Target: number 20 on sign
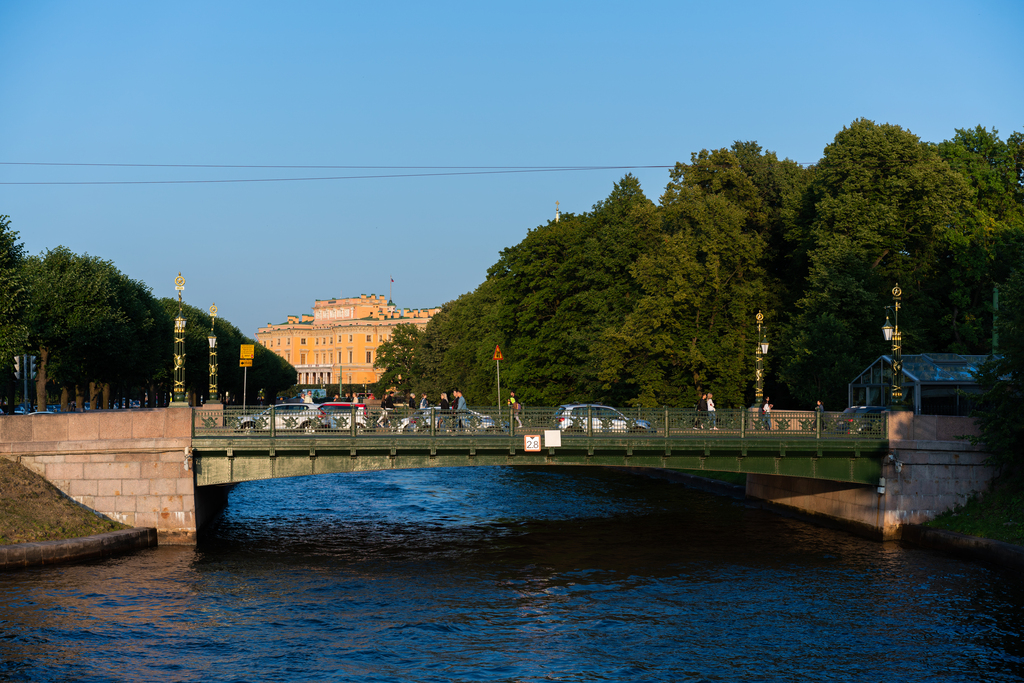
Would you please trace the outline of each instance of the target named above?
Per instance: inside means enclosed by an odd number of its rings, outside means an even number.
[[[524,435],[524,450],[528,452],[538,452],[541,450],[540,435]]]

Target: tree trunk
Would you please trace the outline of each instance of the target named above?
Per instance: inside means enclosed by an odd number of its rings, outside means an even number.
[[[90,410],[100,410],[99,403],[99,387],[95,382],[89,381],[89,398]]]
[[[37,411],[41,412],[46,410],[46,393],[47,371],[49,352],[45,347],[40,347],[39,352],[39,357],[37,365],[36,390],[37,394]]]
[[[61,412],[64,413],[68,412],[69,404],[69,395],[68,386],[64,385],[61,390]]]
[[[84,410],[85,398],[83,385],[79,384],[75,384],[75,407],[76,411],[80,412]]]
[[[111,388],[109,383],[104,383],[101,390],[102,392],[102,397],[103,405],[104,409],[108,408],[111,404],[110,403],[110,398]]]

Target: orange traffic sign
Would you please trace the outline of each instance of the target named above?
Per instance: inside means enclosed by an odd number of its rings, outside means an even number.
[[[239,367],[252,367],[253,362],[251,358],[242,358],[239,362]]]
[[[244,344],[240,346],[240,358],[245,359],[250,359],[254,358],[254,345]]]
[[[494,353],[492,360],[499,361],[503,359],[502,353],[499,345],[496,345]]]

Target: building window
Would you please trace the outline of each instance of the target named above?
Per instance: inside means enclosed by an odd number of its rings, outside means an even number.
[[[290,345],[290,336],[286,341],[287,345]]]
[[[351,334],[348,335],[348,340],[350,343],[353,342],[353,335]]]
[[[371,365],[372,361],[372,351],[366,351],[366,363]]]
[[[350,351],[348,353],[348,363],[351,364],[353,363],[353,353],[354,352]]]
[[[306,345],[307,343],[307,339],[305,338],[300,338],[300,345]]]
[[[334,362],[334,357],[333,352],[334,351],[330,352],[330,363],[333,364]]]
[[[291,360],[290,351],[286,351],[286,361],[288,361],[290,363]]]
[[[366,341],[368,342],[372,342],[372,334],[367,334],[366,337]]]

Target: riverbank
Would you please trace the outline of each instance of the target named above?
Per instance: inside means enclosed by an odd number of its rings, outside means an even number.
[[[121,530],[84,537],[40,542],[0,545],[0,571],[44,565],[75,563],[128,553],[143,549],[157,546],[157,530],[151,527]]]

